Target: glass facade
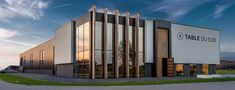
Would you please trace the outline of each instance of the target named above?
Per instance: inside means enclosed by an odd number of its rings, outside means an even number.
[[[90,47],[89,49],[90,43],[90,35],[89,22],[87,22],[83,24],[78,26],[77,28],[76,26],[76,48],[77,46],[76,53],[76,57],[75,72],[75,76],[81,78],[89,78],[89,74],[90,70],[89,67],[90,61],[89,57],[90,55],[89,51],[90,53]]]
[[[171,46],[167,46],[170,42],[170,34],[166,33],[165,37],[161,37],[159,33],[154,29],[163,28],[169,31],[168,25],[160,26],[162,21],[149,20],[145,20],[139,19],[138,15],[134,16],[128,16],[119,15],[118,13],[114,14],[108,13],[107,17],[103,12],[95,12],[91,11],[87,16],[82,17],[75,21],[71,21],[73,24],[66,26],[66,30],[71,31],[71,32],[62,33],[61,36],[66,34],[66,38],[62,37],[53,39],[52,38],[53,42],[60,41],[58,39],[62,38],[68,41],[67,43],[62,43],[61,47],[64,44],[68,44],[66,48],[62,48],[71,51],[71,53],[65,54],[68,58],[72,57],[71,61],[69,61],[58,63],[53,62],[54,58],[61,55],[61,54],[54,55],[55,48],[61,45],[58,44],[50,43],[50,50],[48,50],[48,43],[45,47],[36,50],[25,53],[20,56],[21,58],[20,65],[27,69],[33,68],[42,70],[43,69],[49,69],[53,70],[55,64],[65,64],[63,63],[74,65],[72,73],[75,77],[82,78],[106,78],[106,72],[107,74],[107,78],[120,78],[129,77],[133,77],[138,76],[142,77],[147,76],[169,76],[173,75],[180,76],[195,76],[197,73],[197,71],[204,74],[208,74],[210,70],[209,66],[206,63],[199,67],[195,64],[176,62],[175,68],[171,67],[174,62],[171,57]],[[73,44],[74,36],[74,27],[76,27],[76,50],[72,49],[74,48]],[[159,52],[164,54],[163,63],[158,62],[161,58]],[[163,50],[159,50],[158,46],[165,46],[166,52]],[[73,60],[74,51],[76,51],[76,61]],[[158,41],[164,39],[159,45]],[[135,21],[138,17],[139,22]],[[137,58],[139,62],[137,67]],[[114,59],[114,55],[118,55]],[[129,25],[126,26],[127,21]],[[136,34],[138,28],[138,35]],[[140,25],[134,25],[138,23]],[[124,36],[128,34],[128,37]],[[107,45],[103,45],[107,42]],[[118,47],[114,46],[118,44]],[[58,52],[62,52],[59,49]],[[127,17],[130,19],[128,21]],[[162,43],[167,43],[166,45]],[[136,26],[139,26],[137,29]],[[128,60],[125,58],[129,58]],[[70,45],[72,48],[71,50]],[[196,70],[201,69],[203,70]]]

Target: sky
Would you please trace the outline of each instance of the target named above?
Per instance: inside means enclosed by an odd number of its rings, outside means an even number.
[[[24,51],[37,45],[53,37],[56,29],[70,20],[75,19],[87,13],[90,7],[95,4],[99,8],[108,8],[112,10],[117,9],[122,13],[129,11],[131,14],[140,13],[142,18],[156,18],[163,19],[179,23],[192,25],[197,26],[212,28],[216,29],[220,31],[221,43],[221,52],[235,52],[235,23],[234,25],[235,17],[235,0],[1,0],[0,3],[0,65],[0,69],[2,69],[9,65],[19,65],[19,54]]]

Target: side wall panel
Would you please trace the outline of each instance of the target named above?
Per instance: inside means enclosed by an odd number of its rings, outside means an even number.
[[[73,62],[72,51],[72,29],[73,31],[72,24],[73,26],[72,22],[70,22],[66,24],[57,30],[55,34],[55,64],[73,63],[71,62]]]

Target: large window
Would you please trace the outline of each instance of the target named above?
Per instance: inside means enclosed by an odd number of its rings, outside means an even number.
[[[30,56],[30,68],[33,68],[33,53],[31,53]]]
[[[176,66],[176,76],[183,76],[184,74],[183,69],[183,67],[184,69],[183,64],[176,64],[175,68]]]
[[[143,55],[144,51],[143,48],[143,44],[144,36],[143,27],[139,27],[139,38],[138,36],[139,42],[139,72],[141,77],[145,76],[144,75],[144,59]]]
[[[107,25],[107,54],[108,66],[107,64],[108,68],[107,66],[108,72],[108,77],[113,78],[114,76],[114,66],[113,55],[112,51],[113,53],[113,36],[114,28],[113,30],[114,26],[113,25],[115,24],[109,23]]]
[[[119,69],[119,77],[124,77],[125,70],[124,66],[125,68],[124,63],[124,38],[123,40],[124,34],[124,25],[119,24],[118,27],[118,55]]]
[[[22,64],[25,68],[26,66],[26,56],[23,56]]]
[[[45,54],[45,51],[44,50],[40,50],[39,53],[39,68],[43,69],[42,68],[44,67],[44,63],[45,57],[44,58]]]
[[[209,65],[207,64],[203,64],[202,67],[203,74],[208,75],[209,74],[208,70],[209,72]]]
[[[102,38],[103,34],[102,36],[103,28],[103,24],[102,22],[98,22],[97,20],[95,27],[96,25],[95,30],[95,77],[98,78],[102,78],[103,76],[103,66],[102,62],[103,64],[102,58],[103,60],[102,55]]]
[[[75,65],[75,76],[81,78],[89,78],[89,69],[90,71],[89,66],[90,60],[89,58],[90,54],[89,52],[90,48],[89,44],[90,46],[90,35],[89,22],[87,22],[83,24],[78,26],[76,29],[76,48],[77,46],[76,53],[76,59],[77,63]]]
[[[134,75],[134,64],[135,66],[134,62],[135,64],[134,59],[134,53],[135,55],[133,46],[134,44],[133,45],[134,35],[134,27],[133,26],[129,26],[129,71],[130,77],[133,77]]]
[[[196,67],[198,65],[194,64],[190,64],[190,76],[196,76],[197,72]]]
[[[153,24],[153,20],[145,20],[145,24],[146,22],[145,27],[144,33],[145,31],[144,35],[145,33],[145,39],[144,37],[145,41],[144,44],[145,42],[145,53],[144,51],[145,56],[144,54],[145,59],[145,63],[153,63],[154,59],[153,60],[154,54],[153,53],[154,51],[153,46],[154,48],[153,44],[154,46],[154,41],[153,38],[154,38],[153,34],[154,36],[153,31],[154,31],[153,28],[154,27]]]

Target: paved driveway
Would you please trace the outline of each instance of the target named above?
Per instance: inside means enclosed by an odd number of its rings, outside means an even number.
[[[33,86],[19,85],[6,83],[0,80],[0,90],[235,90],[235,82],[226,82],[208,83],[204,83],[186,84],[179,84],[161,85],[156,85],[138,86],[103,86],[97,86],[93,87],[89,86]]]

